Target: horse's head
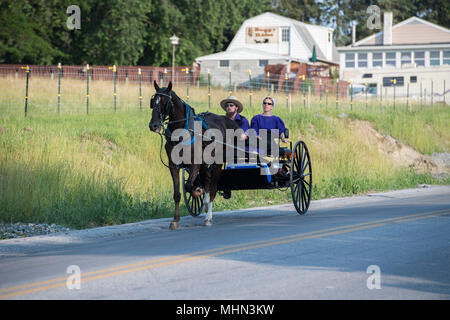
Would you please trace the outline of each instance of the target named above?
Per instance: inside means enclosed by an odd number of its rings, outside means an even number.
[[[173,105],[171,93],[172,85],[170,81],[167,88],[160,88],[154,80],[154,86],[156,91],[151,99],[150,103],[150,107],[153,111],[152,112],[152,116],[149,125],[150,130],[159,133],[163,124],[163,123],[168,116]]]

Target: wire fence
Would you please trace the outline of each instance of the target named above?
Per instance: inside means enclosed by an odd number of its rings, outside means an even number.
[[[90,113],[92,105],[93,83],[100,82],[111,83],[112,95],[113,110],[117,111],[120,95],[117,85],[130,84],[137,85],[137,91],[131,94],[136,95],[139,107],[142,111],[144,96],[143,91],[153,88],[153,80],[161,86],[167,86],[170,80],[178,90],[185,89],[184,99],[188,100],[192,98],[192,91],[200,88],[207,91],[208,108],[213,103],[211,99],[212,91],[221,98],[227,95],[238,93],[248,95],[248,104],[252,106],[252,97],[261,94],[281,97],[285,99],[286,106],[291,110],[293,104],[309,108],[312,103],[325,108],[334,106],[337,110],[341,104],[353,109],[356,104],[367,107],[373,106],[397,108],[401,103],[408,109],[436,103],[446,103],[446,92],[440,94],[433,91],[433,82],[427,93],[425,86],[423,91],[420,82],[420,96],[409,95],[411,84],[407,83],[406,94],[398,94],[395,80],[391,86],[356,85],[350,82],[316,75],[309,77],[301,72],[288,72],[284,69],[273,66],[266,66],[264,73],[253,78],[250,69],[246,77],[228,70],[228,84],[220,86],[213,85],[213,73],[201,74],[198,67],[179,66],[172,68],[145,66],[64,66],[60,64],[56,66],[22,65],[0,65],[0,76],[14,79],[19,82],[24,80],[25,92],[25,100],[24,111],[26,116],[28,112],[30,96],[29,94],[30,78],[51,80],[57,90],[57,113],[61,111],[61,104],[62,88],[65,81],[72,80],[71,86],[78,86],[77,91],[84,91],[86,113]],[[81,96],[77,96],[71,100],[79,100]],[[97,105],[102,103],[97,101]]]

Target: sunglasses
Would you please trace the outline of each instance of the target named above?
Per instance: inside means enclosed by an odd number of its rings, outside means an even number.
[[[226,107],[233,107],[236,105],[232,103],[229,103],[224,106]]]
[[[263,102],[263,105],[273,105],[273,103],[269,102]]]

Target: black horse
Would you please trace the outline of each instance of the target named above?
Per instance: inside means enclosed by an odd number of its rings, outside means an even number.
[[[202,139],[201,148],[201,153],[206,146],[203,135],[207,129],[215,129],[221,132],[223,139],[225,139],[227,129],[231,129],[235,130],[239,128],[235,122],[224,116],[220,116],[209,112],[196,115],[195,110],[186,103],[180,99],[172,89],[172,84],[170,81],[167,88],[160,88],[154,80],[155,93],[151,100],[152,117],[149,123],[150,130],[160,134],[161,128],[166,139],[165,148],[169,161],[168,166],[173,180],[175,209],[174,218],[170,225],[170,229],[177,229],[179,226],[180,215],[179,214],[179,203],[181,198],[180,187],[180,168],[187,168],[189,172],[189,178],[185,185],[185,190],[191,193],[194,198],[199,197],[205,191],[204,203],[207,209],[207,213],[205,219],[205,226],[210,226],[212,223],[212,204],[215,198],[217,190],[217,184],[221,175],[223,164],[216,162],[208,165],[204,163],[203,158],[200,164],[195,164],[194,157],[196,151],[194,142],[188,147],[191,148],[191,158],[187,161],[180,163],[174,161],[172,153],[179,141],[172,141],[172,134],[178,129],[188,131],[192,140],[197,139]],[[200,136],[194,136],[193,124],[195,120],[202,122],[202,127]],[[200,175],[202,179],[199,186],[197,177]]]

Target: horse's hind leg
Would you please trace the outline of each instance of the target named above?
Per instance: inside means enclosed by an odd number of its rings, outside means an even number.
[[[212,202],[210,199],[211,180],[212,176],[212,172],[210,168],[205,165],[201,168],[204,177],[205,193],[204,201],[204,205],[206,209],[206,214],[204,224],[206,226],[211,226],[212,224]]]
[[[220,178],[222,170],[222,164],[218,164],[212,166],[209,170],[206,181],[206,192],[204,200],[205,206],[207,206],[207,211],[204,224],[206,226],[212,226],[212,212],[213,202],[215,198],[217,192],[218,182]]]
[[[207,211],[204,224],[206,226],[211,226],[212,224],[212,207],[213,203],[210,199],[210,193],[206,191],[204,199],[204,204],[207,209]]]

